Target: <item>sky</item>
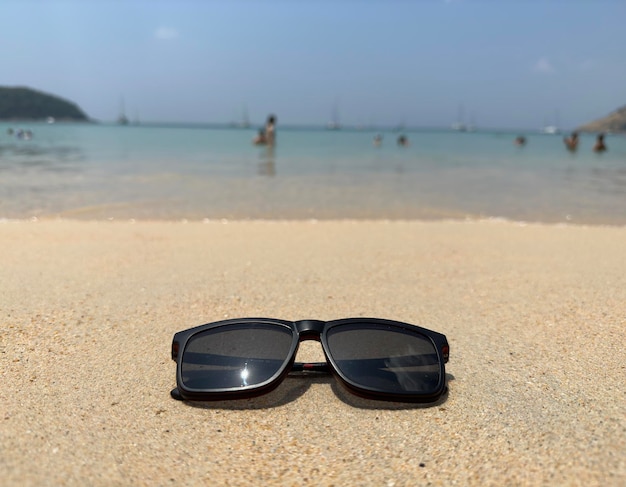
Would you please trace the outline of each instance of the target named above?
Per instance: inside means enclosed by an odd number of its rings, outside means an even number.
[[[276,113],[279,124],[327,124],[336,112],[340,124],[363,126],[447,127],[459,120],[484,128],[538,128],[549,123],[571,128],[608,114],[626,104],[626,0],[83,0],[0,0],[0,45],[4,47],[0,65],[0,86],[25,86],[62,97],[78,104],[89,117],[105,122],[116,120],[123,105],[127,117],[145,122],[216,123],[241,121],[246,113],[253,124],[261,124],[269,113]]]

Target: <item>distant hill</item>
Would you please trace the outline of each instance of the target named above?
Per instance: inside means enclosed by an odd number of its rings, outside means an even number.
[[[585,132],[626,132],[626,106],[623,106],[614,112],[603,118],[593,121],[578,128],[578,131]]]
[[[47,94],[25,87],[0,87],[0,120],[45,120],[51,117],[58,121],[88,121],[88,118],[82,110],[75,104],[53,95]]]

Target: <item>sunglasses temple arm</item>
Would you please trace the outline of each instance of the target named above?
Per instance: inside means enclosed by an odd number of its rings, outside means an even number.
[[[305,363],[299,362],[295,362],[290,370],[293,372],[302,372],[304,371],[309,372],[330,373],[330,368],[327,362],[323,362]]]
[[[390,363],[385,359],[364,359],[354,360],[351,362],[361,362],[363,366],[385,368],[392,366],[400,367],[423,366],[433,365],[439,363],[439,357],[435,354],[423,354],[421,355],[414,355],[394,358],[394,363]],[[291,372],[308,372],[331,373],[332,369],[327,362],[316,362],[310,363],[294,362]]]

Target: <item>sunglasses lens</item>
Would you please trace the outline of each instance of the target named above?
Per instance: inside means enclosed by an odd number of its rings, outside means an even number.
[[[274,324],[253,323],[221,325],[193,335],[186,344],[181,363],[181,375],[183,384],[187,389],[207,391],[243,390],[241,389],[258,387],[270,382],[281,372],[289,361],[295,335],[290,328]]]
[[[390,325],[381,326],[364,323],[338,325],[329,329],[326,338],[329,353],[340,375],[351,384],[370,391],[391,394],[404,394],[425,395],[436,394],[441,390],[442,368],[437,352],[431,340],[420,333],[403,327]]]

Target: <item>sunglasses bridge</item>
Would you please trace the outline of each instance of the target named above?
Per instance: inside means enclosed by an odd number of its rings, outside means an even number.
[[[296,327],[299,337],[299,342],[310,340],[321,341],[320,338],[325,325],[325,321],[315,320],[300,320],[295,322]],[[291,370],[295,372],[302,371],[313,372],[330,373],[330,368],[327,362],[323,362],[303,363],[299,362],[295,362],[293,365]]]
[[[319,341],[320,337],[325,325],[325,321],[315,320],[302,320],[295,322],[295,324],[301,341],[310,340],[315,340]]]

